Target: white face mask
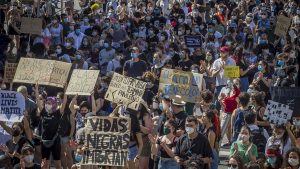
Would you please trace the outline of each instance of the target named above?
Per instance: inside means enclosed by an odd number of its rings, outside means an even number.
[[[275,138],[280,139],[283,137],[284,133],[283,133],[279,135],[275,135]]]
[[[24,160],[28,163],[29,163],[33,162],[34,158],[34,155],[29,155],[25,156]]]
[[[188,135],[190,135],[190,134],[194,133],[194,128],[189,127],[185,127],[185,129]]]
[[[45,104],[45,110],[48,112],[52,112],[52,105],[48,104]]]
[[[294,166],[298,166],[299,164],[299,159],[297,159],[289,158],[288,161],[289,164],[294,167]]]

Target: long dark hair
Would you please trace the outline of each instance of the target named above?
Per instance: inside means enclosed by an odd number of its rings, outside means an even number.
[[[292,149],[288,150],[286,154],[283,162],[283,166],[284,168],[287,167],[293,167],[289,165],[291,164],[288,163],[289,154],[293,152],[296,153],[297,153],[297,154],[300,159],[300,150],[298,148],[294,147],[295,148],[290,148]],[[298,160],[300,160],[299,158]]]
[[[173,134],[176,135],[177,127],[177,125],[175,121],[170,119],[168,120],[164,123],[169,123],[174,129]]]

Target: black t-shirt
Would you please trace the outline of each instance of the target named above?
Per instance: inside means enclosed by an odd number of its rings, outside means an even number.
[[[42,129],[42,139],[45,140],[52,140],[54,136],[58,133],[58,129],[60,124],[61,115],[60,110],[56,110],[56,111],[50,114],[45,111],[45,108],[44,108],[41,113],[42,119]]]
[[[127,72],[127,76],[132,77],[134,77],[135,78],[140,76],[141,77],[147,69],[147,65],[145,61],[141,60],[137,62],[131,61],[133,60],[129,60],[125,62],[124,67],[124,71]]]
[[[35,164],[31,167],[25,167],[25,169],[41,169],[41,166],[39,164]],[[21,169],[21,168],[20,164],[18,164],[14,166],[14,169]]]
[[[244,63],[240,61],[238,62],[237,62],[236,66],[239,66],[241,70],[242,69],[244,71],[246,71],[248,68],[248,66]],[[247,77],[248,75],[248,73],[247,73],[244,75],[240,77]]]
[[[65,112],[61,117],[60,115],[61,119],[60,117],[60,122],[58,130],[60,136],[65,137],[69,136],[71,131],[71,127],[70,120],[71,111],[70,110],[66,108],[65,111]]]
[[[63,53],[69,55],[70,56],[74,56],[74,55],[76,51],[76,49],[72,47],[68,49],[67,48],[63,48]]]
[[[178,66],[182,68],[183,71],[190,71],[191,66],[193,65],[193,61],[191,60],[187,60],[189,61],[180,61],[178,65]]]
[[[14,144],[12,140],[10,140],[6,142],[6,146],[8,147],[9,151],[9,153],[13,154],[15,152],[19,153],[20,154],[21,154],[21,150],[23,146],[25,143],[29,143],[29,142],[26,138],[21,136],[21,138],[19,140],[17,144]],[[20,161],[20,159],[16,157],[14,157],[13,156],[12,161],[13,166],[19,163]]]
[[[177,128],[183,130],[185,129],[185,121],[187,117],[187,116],[186,112],[182,111],[180,112],[179,113],[174,115],[175,117],[175,121],[177,125]]]
[[[179,156],[181,158],[185,160],[187,160],[189,159],[187,158],[192,156],[192,154],[201,155],[203,159],[207,157],[212,158],[212,150],[208,140],[206,137],[199,133],[195,139],[189,139],[188,135],[183,135],[178,141],[176,145],[176,147],[175,156]],[[205,169],[209,168],[207,167],[209,166],[205,166]]]
[[[140,129],[140,124],[136,114],[135,112],[129,112],[130,117],[131,121],[131,134],[130,141],[136,141],[136,134],[142,131]]]

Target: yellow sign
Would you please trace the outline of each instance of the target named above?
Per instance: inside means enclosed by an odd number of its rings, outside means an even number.
[[[224,72],[224,76],[227,78],[236,78],[240,77],[240,70],[239,66],[225,66]]]

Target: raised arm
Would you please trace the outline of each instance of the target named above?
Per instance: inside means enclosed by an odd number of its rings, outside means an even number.
[[[67,102],[67,96],[68,95],[64,94],[63,101],[60,107],[60,113],[63,114],[64,113]]]
[[[97,110],[96,101],[94,95],[94,91],[91,95],[92,105],[92,111],[93,115],[96,115]]]
[[[36,102],[39,114],[42,110],[43,110],[44,106],[42,102],[39,98],[39,87],[38,83],[36,83],[35,88],[35,92]]]
[[[75,106],[77,102],[78,95],[74,96],[70,103],[69,108],[72,114],[70,115],[73,117],[75,117],[76,111]]]
[[[10,127],[6,125],[4,121],[0,121],[0,125],[8,134],[12,135],[12,128],[10,128]]]

